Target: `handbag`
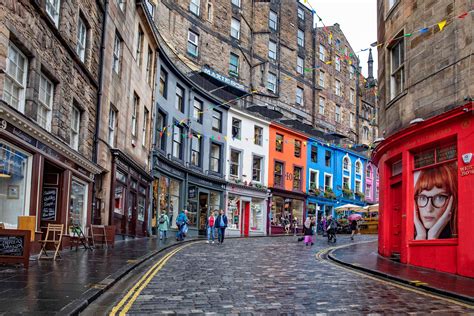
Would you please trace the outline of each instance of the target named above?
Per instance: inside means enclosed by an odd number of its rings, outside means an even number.
[[[188,225],[186,224],[184,224],[182,230],[182,231],[185,235],[188,231]]]

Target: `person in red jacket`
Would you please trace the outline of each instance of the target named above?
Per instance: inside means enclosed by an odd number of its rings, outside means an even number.
[[[217,210],[213,212],[211,212],[211,214],[207,220],[207,243],[209,243],[212,241],[213,245],[214,244],[215,236],[215,227],[217,215],[218,214]]]

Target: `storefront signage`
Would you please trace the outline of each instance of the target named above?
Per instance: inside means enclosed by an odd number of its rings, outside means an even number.
[[[474,175],[474,166],[472,165],[468,165],[470,166],[465,166],[460,168],[461,176],[463,176]]]
[[[58,188],[46,187],[44,188],[43,189],[43,201],[41,215],[41,220],[49,221],[53,221],[56,220],[57,198]]]
[[[26,134],[22,131],[14,127],[12,127],[14,128],[10,131],[15,135],[24,141],[36,147],[37,145],[37,141],[33,138]]]
[[[194,186],[190,186],[188,189],[188,197],[189,199],[193,199],[196,198],[196,194],[197,188]]]
[[[184,172],[182,172],[158,160],[157,162],[158,168],[159,171],[164,170],[169,173],[173,175],[177,176],[181,178],[184,178]]]
[[[245,92],[247,91],[244,85],[241,84],[237,82],[210,69],[206,67],[202,67],[202,72],[210,76],[215,79],[235,88],[236,88]]]
[[[200,185],[215,189],[222,190],[226,189],[225,188],[225,185],[223,184],[214,183],[210,181],[209,181],[199,178],[190,175],[188,180],[196,184],[200,184]]]
[[[24,237],[22,236],[1,236],[0,234],[0,256],[14,256],[19,257],[23,256],[23,252],[24,248],[23,246],[24,242]]]
[[[7,230],[0,230],[0,263],[23,263],[27,269],[29,261],[30,230],[13,230],[9,229]]]

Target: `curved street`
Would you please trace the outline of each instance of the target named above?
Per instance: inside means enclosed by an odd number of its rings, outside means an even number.
[[[311,247],[296,242],[296,237],[237,239],[227,239],[223,245],[211,244],[200,241],[183,245],[152,261],[148,265],[119,283],[85,311],[83,315],[94,314],[192,314],[214,313],[219,314],[315,314],[319,313],[340,314],[394,313],[399,314],[429,312],[443,314],[469,313],[473,311],[468,306],[399,285],[380,280],[340,267],[315,255],[322,250],[328,248],[327,241],[318,235],[316,243]],[[351,242],[348,236],[339,236],[337,246]],[[355,243],[375,237],[357,236]]]

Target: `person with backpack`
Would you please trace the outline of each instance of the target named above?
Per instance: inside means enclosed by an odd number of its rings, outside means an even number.
[[[331,215],[328,216],[327,227],[327,232],[328,242],[332,242],[331,241],[335,243],[336,241],[336,234],[337,222],[333,219]]]
[[[311,217],[307,217],[303,227],[304,235],[304,241],[306,246],[311,245],[311,246],[314,245],[313,239],[314,231],[314,225],[315,225],[313,220]]]
[[[176,220],[176,224],[178,228],[178,230],[176,238],[177,241],[181,241],[184,240],[185,235],[187,227],[188,220],[187,215],[187,210],[183,210],[178,216]]]
[[[224,240],[225,232],[226,227],[227,229],[228,223],[228,219],[224,212],[225,211],[221,209],[220,211],[220,215],[216,218],[215,225],[215,226],[218,230],[218,243],[222,244]]]
[[[207,221],[207,243],[210,243],[212,238],[212,242],[214,245],[215,235],[215,226],[217,215],[217,209],[215,212],[211,212],[211,214],[208,218]]]
[[[170,224],[169,219],[166,213],[165,214],[165,210],[164,209],[158,219],[158,228],[160,236],[160,240],[164,239],[167,239],[167,233]]]

